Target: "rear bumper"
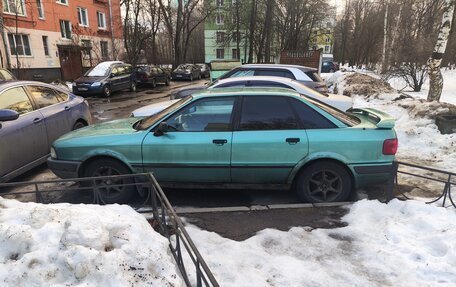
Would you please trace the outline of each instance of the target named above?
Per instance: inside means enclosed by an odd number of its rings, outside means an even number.
[[[47,162],[48,166],[54,174],[61,178],[67,179],[68,178],[78,178],[78,172],[81,162],[77,161],[66,161],[54,159],[53,160],[50,156],[47,160]]]
[[[355,165],[349,166],[355,176],[356,182],[356,188],[367,186],[368,185],[384,183],[391,179],[393,175],[394,169],[392,163],[387,163],[383,164],[365,164]]]

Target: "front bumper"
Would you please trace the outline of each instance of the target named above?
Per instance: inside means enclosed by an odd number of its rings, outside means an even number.
[[[47,160],[48,167],[50,168],[52,172],[58,176],[58,177],[66,179],[71,178],[78,178],[78,173],[79,167],[82,163],[78,161],[65,161],[56,159],[52,159],[50,156]]]
[[[103,92],[103,86],[91,87],[93,86],[73,86],[73,88],[72,89],[74,94],[79,95],[91,95],[102,94]]]

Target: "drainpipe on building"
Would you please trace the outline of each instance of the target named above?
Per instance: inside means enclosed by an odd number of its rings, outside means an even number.
[[[114,52],[114,41],[113,22],[112,11],[111,0],[108,0],[108,3],[110,16],[111,36],[112,52],[112,60],[117,60],[117,59]]]

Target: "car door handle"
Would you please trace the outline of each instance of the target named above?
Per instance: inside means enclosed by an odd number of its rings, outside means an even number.
[[[299,142],[300,142],[300,138],[286,138],[286,142],[290,144],[295,144]]]
[[[33,124],[34,122],[36,124],[41,122],[42,120],[42,118],[36,118],[33,120]]]
[[[71,107],[69,106],[65,106],[64,110],[66,111],[70,111],[71,109]]]
[[[213,142],[214,144],[219,145],[223,145],[227,143],[227,140],[225,139],[214,139]]]

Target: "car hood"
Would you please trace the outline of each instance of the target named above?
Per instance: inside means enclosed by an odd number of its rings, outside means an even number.
[[[89,83],[98,82],[103,80],[107,77],[91,77],[83,76],[73,81],[78,84],[81,83]]]
[[[128,118],[126,119],[122,119],[91,125],[90,126],[73,131],[59,138],[57,141],[63,141],[75,139],[79,139],[91,137],[98,137],[119,135],[132,134],[139,132],[133,128],[133,124],[139,120],[136,118]]]
[[[181,99],[176,99],[174,100],[169,100],[145,106],[137,109],[132,112],[132,117],[137,117],[148,116],[153,115],[161,111],[171,105],[180,100]]]

